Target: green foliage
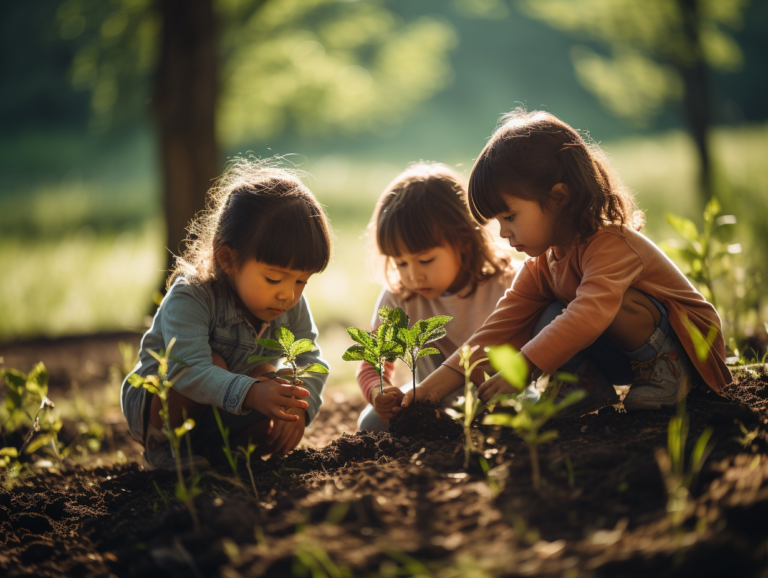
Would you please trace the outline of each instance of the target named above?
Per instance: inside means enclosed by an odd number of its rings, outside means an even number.
[[[481,358],[471,363],[471,358],[473,353],[479,346],[472,348],[465,344],[460,350],[460,364],[464,371],[465,380],[464,389],[464,398],[458,400],[458,405],[460,409],[458,411],[452,408],[447,408],[446,412],[453,417],[461,421],[464,431],[464,447],[465,451],[464,468],[468,470],[470,457],[474,448],[474,445],[471,433],[471,424],[480,411],[485,407],[480,398],[474,394],[471,379],[472,372],[479,364],[488,360],[487,358]]]
[[[667,102],[680,100],[684,93],[683,70],[693,66],[700,57],[708,66],[721,72],[734,72],[741,67],[743,60],[742,51],[730,30],[740,29],[745,3],[740,0],[726,0],[715,2],[695,1],[691,3],[696,15],[693,19],[683,8],[684,3],[679,1],[649,0],[642,2],[631,0],[521,0],[518,4],[526,14],[582,39],[596,40],[610,50],[610,56],[605,56],[584,45],[573,46],[571,57],[579,82],[597,97],[611,113],[642,127],[660,113]],[[690,38],[691,25],[695,30],[696,40]],[[695,40],[701,44],[700,48],[692,44]]]
[[[129,375],[128,382],[135,388],[143,387],[160,399],[162,404],[161,416],[163,420],[163,429],[173,449],[176,461],[177,481],[175,496],[186,503],[196,528],[200,528],[193,500],[199,492],[198,484],[199,478],[192,469],[188,486],[185,479],[181,458],[181,442],[183,437],[194,428],[195,424],[194,420],[185,418],[183,423],[175,428],[171,426],[168,402],[168,396],[174,384],[188,369],[185,362],[172,355],[171,351],[176,341],[175,337],[170,340],[167,350],[154,351],[149,349],[145,349],[158,363],[157,374],[144,377],[137,374]],[[167,373],[170,360],[176,361],[178,369],[172,377]]]
[[[712,344],[720,332],[716,325],[711,325],[705,337],[695,324],[691,321],[683,311],[683,323],[693,342],[696,356],[698,360],[702,363],[706,361],[710,353]]]
[[[256,363],[260,362],[271,361],[278,357],[282,357],[292,367],[292,382],[295,386],[298,378],[308,373],[329,374],[328,368],[322,364],[316,363],[303,367],[298,367],[296,363],[296,359],[299,355],[316,350],[317,346],[311,340],[307,338],[296,340],[294,334],[288,329],[284,327],[278,327],[275,332],[277,340],[262,338],[256,339],[255,342],[260,345],[269,349],[273,349],[277,352],[275,357],[252,356],[248,358],[248,363]]]
[[[0,379],[4,380],[6,388],[4,411],[1,415],[2,431],[9,433],[15,431],[21,427],[30,427],[33,421],[32,413],[36,412],[48,392],[49,375],[43,363],[39,362],[26,374],[18,370],[10,368],[0,370]]]
[[[384,322],[374,331],[369,332],[359,328],[352,327],[347,329],[347,333],[359,345],[353,345],[346,350],[341,359],[347,361],[365,361],[371,364],[379,376],[379,382],[380,392],[383,391],[383,368],[385,362],[394,362],[403,352],[402,346],[393,340],[395,328],[392,322]]]
[[[251,481],[255,499],[258,505],[259,499],[259,495],[256,486],[254,478],[250,461],[252,455],[258,446],[250,442],[250,438],[247,446],[238,446],[238,451],[244,456],[246,465]]]
[[[699,473],[712,448],[709,444],[713,431],[711,427],[706,428],[698,439],[686,465],[685,458],[685,448],[688,434],[689,422],[688,415],[685,411],[685,403],[683,399],[678,405],[678,413],[669,421],[667,446],[666,450],[659,448],[656,452],[656,459],[663,477],[668,496],[667,511],[674,529],[679,528],[686,516],[686,512],[690,498],[690,491],[695,485]]]
[[[213,411],[216,422],[223,439],[224,445],[222,449],[235,477],[238,477],[237,464],[238,456],[231,451],[229,439],[229,435],[230,431],[228,427],[224,426],[217,407],[215,406],[211,406]]]
[[[562,383],[578,381],[574,376],[564,373],[557,373],[552,380],[548,374],[543,374],[537,381],[537,387],[541,388],[546,385],[546,389],[538,403],[532,403],[521,398],[517,395],[506,395],[494,396],[498,406],[482,420],[484,424],[499,425],[512,428],[524,441],[528,447],[531,456],[532,474],[532,482],[535,489],[540,490],[540,470],[537,449],[539,445],[554,440],[558,434],[553,430],[542,431],[543,426],[563,409],[579,401],[585,395],[585,391],[573,391],[559,403],[555,402]],[[517,389],[524,389],[527,378],[527,367],[524,368],[526,377],[521,380],[522,372],[521,366],[515,361],[512,370],[508,365],[521,356],[509,345],[487,348],[489,358],[494,368],[507,375],[525,385]],[[513,412],[506,411],[502,412],[496,411],[498,407],[511,408]],[[506,365],[496,365],[502,363]]]
[[[683,244],[673,241],[669,241],[661,246],[669,256],[684,264],[687,269],[686,274],[713,305],[718,306],[714,285],[715,281],[724,277],[731,273],[731,261],[728,256],[741,252],[741,245],[726,243],[731,229],[725,226],[736,224],[736,217],[732,215],[721,215],[721,205],[714,196],[706,205],[703,216],[704,226],[701,233],[692,221],[673,214],[666,214],[667,221],[684,240]]]
[[[448,53],[458,44],[454,29],[442,19],[427,16],[407,21],[380,3],[350,3],[343,0],[319,0],[311,2],[230,0],[213,2],[217,21],[210,23],[222,46],[212,48],[211,57],[220,55],[222,78],[218,115],[220,137],[230,144],[273,137],[291,125],[306,133],[374,131],[399,119],[403,113],[442,89],[451,79]],[[144,103],[157,64],[163,29],[155,2],[120,0],[107,4],[94,0],[63,2],[56,16],[62,38],[76,49],[70,74],[74,88],[92,93],[93,126],[105,129],[127,111],[136,115]]]

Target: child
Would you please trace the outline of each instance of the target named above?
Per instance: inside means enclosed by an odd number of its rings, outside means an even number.
[[[171,426],[178,427],[187,415],[197,422],[190,434],[195,454],[209,443],[218,450],[223,443],[210,405],[218,407],[224,426],[229,428],[232,448],[253,441],[261,454],[290,452],[300,441],[305,427],[318,413],[327,375],[309,374],[303,378],[303,387],[291,386],[287,380],[275,376],[273,365],[248,363],[249,356],[275,356],[275,351],[254,344],[255,338],[273,338],[276,327],[287,327],[297,338],[316,340],[318,333],[303,291],[312,274],[325,270],[330,258],[331,244],[328,222],[317,200],[293,173],[267,164],[238,158],[209,192],[209,208],[192,222],[186,252],[179,258],[168,281],[169,289],[141,343],[140,361],[133,372],[144,376],[157,373],[157,363],[146,351],[165,349],[173,337],[177,338],[171,354],[188,364],[188,371],[177,380],[169,396]],[[126,378],[122,386],[121,403],[133,437],[143,444],[148,467],[173,467],[174,456],[162,428],[160,399],[143,389],[131,387]],[[297,357],[300,366],[319,362],[327,367],[318,350]],[[169,376],[178,368],[174,363],[169,363]],[[195,456],[185,456],[185,461],[201,461]]]
[[[567,412],[576,416],[619,401],[613,385],[632,384],[623,404],[628,411],[671,407],[688,394],[692,380],[701,379],[717,393],[733,379],[725,363],[724,341],[719,330],[706,361],[697,359],[686,319],[706,335],[711,326],[722,327],[716,311],[657,246],[637,231],[645,224],[630,192],[623,188],[598,148],[587,144],[574,129],[547,112],[516,110],[505,116],[474,165],[468,186],[472,214],[481,224],[494,217],[501,224],[501,236],[508,239],[511,246],[529,256],[517,274],[513,284],[488,320],[466,343],[479,348],[472,359],[477,359],[485,346],[508,343],[518,349],[532,371],[540,370],[551,374],[561,368],[576,374],[580,382],[563,386],[562,395],[579,388],[588,394]],[[416,399],[440,399],[463,382],[456,353],[418,387]],[[486,401],[496,394],[513,390],[498,374],[484,383],[482,363],[472,375],[480,396]],[[406,394],[401,405],[410,404],[413,394]]]
[[[471,218],[466,201],[466,180],[446,165],[421,163],[413,166],[394,179],[380,197],[369,225],[369,261],[385,285],[375,307],[372,324],[374,331],[380,324],[378,310],[383,306],[402,307],[412,322],[437,315],[450,315],[454,319],[446,325],[447,335],[433,344],[442,354],[421,358],[417,364],[417,378],[423,379],[455,352],[458,346],[471,336],[493,310],[497,302],[511,283],[513,274],[511,259],[494,246],[492,236]],[[385,363],[383,370],[385,387],[382,395],[379,390],[379,376],[369,363],[362,361],[357,372],[357,379],[364,396],[371,404],[361,413],[357,428],[375,432],[388,430],[390,418],[398,411],[403,392],[412,387],[410,381],[401,388],[393,387],[394,363]],[[447,404],[464,391],[462,387],[445,400]]]

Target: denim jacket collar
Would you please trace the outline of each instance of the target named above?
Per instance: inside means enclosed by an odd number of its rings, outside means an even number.
[[[216,307],[217,314],[216,325],[221,328],[225,328],[238,323],[247,323],[246,319],[239,304],[238,304],[232,291],[226,283],[217,283],[212,285]],[[273,328],[276,326],[275,321],[270,322],[263,322],[259,331],[257,331],[257,338],[261,338],[268,328]]]

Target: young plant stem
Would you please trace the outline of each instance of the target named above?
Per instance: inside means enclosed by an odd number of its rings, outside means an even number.
[[[415,363],[414,361],[412,372],[412,380],[413,390],[414,398],[413,396],[414,402],[416,399],[416,374]]]
[[[250,456],[246,456],[246,466],[249,474],[253,489],[255,498],[258,505],[259,500],[259,496],[255,482],[250,462]]]
[[[180,448],[181,444],[179,439],[171,425],[170,420],[169,406],[167,400],[161,396],[163,420],[167,431],[168,438],[172,445],[174,453],[178,480],[178,484],[182,491],[182,495],[185,496],[184,501],[190,513],[196,531],[200,530],[199,522],[192,499],[188,495],[183,473],[183,470],[180,453]]]

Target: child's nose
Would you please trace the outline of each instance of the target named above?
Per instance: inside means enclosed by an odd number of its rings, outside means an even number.
[[[283,301],[289,301],[293,299],[294,295],[294,291],[292,287],[287,287],[281,289],[278,293],[278,298]]]

